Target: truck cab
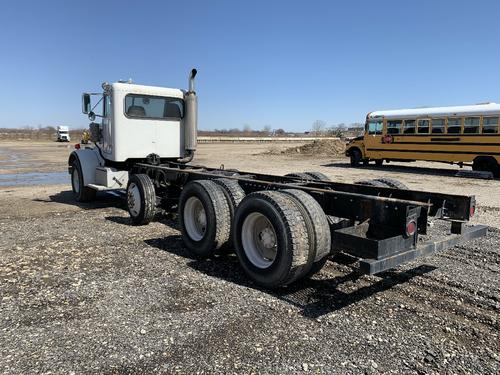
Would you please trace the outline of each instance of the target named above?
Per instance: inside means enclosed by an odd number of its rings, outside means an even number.
[[[127,186],[129,170],[137,163],[146,162],[162,163],[172,161],[187,163],[192,159],[196,147],[197,129],[197,99],[194,86],[195,69],[192,69],[189,82],[189,90],[141,85],[122,81],[102,84],[102,93],[83,93],[82,98],[82,112],[87,115],[91,122],[89,126],[91,145],[84,148],[77,144],[78,149],[71,153],[68,161],[74,193],[79,201],[91,200],[98,190],[120,189]]]

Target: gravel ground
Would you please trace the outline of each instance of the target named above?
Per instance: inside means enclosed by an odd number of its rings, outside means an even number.
[[[144,227],[131,226],[120,199],[107,197],[92,205],[71,206],[71,210],[64,209],[55,197],[46,200],[47,212],[0,214],[0,297],[0,371],[7,374],[46,373],[224,373],[247,374],[296,373],[345,373],[494,374],[500,371],[499,317],[500,301],[500,230],[492,228],[487,236],[376,277],[358,276],[347,259],[339,258],[330,263],[313,279],[296,286],[272,292],[260,290],[247,281],[233,254],[209,261],[192,260],[182,246],[176,221],[167,218]],[[24,204],[12,199],[11,206]]]

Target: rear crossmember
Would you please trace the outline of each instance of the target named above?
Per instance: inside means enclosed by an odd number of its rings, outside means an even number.
[[[464,223],[471,218],[475,211],[475,196],[466,196],[353,184],[254,173],[211,168],[174,163],[155,165],[139,163],[133,166],[131,173],[147,174],[156,186],[158,199],[171,203],[163,206],[172,208],[184,186],[191,181],[225,178],[236,181],[246,194],[258,191],[290,189],[302,190],[312,196],[319,204],[326,215],[336,218],[335,223],[330,223],[332,249],[360,258],[360,270],[367,274],[376,274],[417,258],[451,247],[462,241],[484,236],[488,227],[480,225],[466,227]],[[418,235],[427,233],[429,217],[451,221],[450,233],[437,241],[419,242]]]

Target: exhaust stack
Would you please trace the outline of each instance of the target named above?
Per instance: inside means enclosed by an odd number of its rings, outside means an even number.
[[[185,97],[185,106],[184,129],[184,138],[185,148],[187,156],[192,158],[196,149],[197,145],[197,115],[198,109],[197,98],[196,93],[194,89],[194,80],[197,73],[197,69],[192,69],[189,78],[189,91],[186,92]]]

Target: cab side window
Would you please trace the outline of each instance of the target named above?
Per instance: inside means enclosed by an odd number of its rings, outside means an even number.
[[[370,121],[368,124],[368,134],[373,135],[380,135],[382,134],[383,126],[383,122],[381,121]]]

